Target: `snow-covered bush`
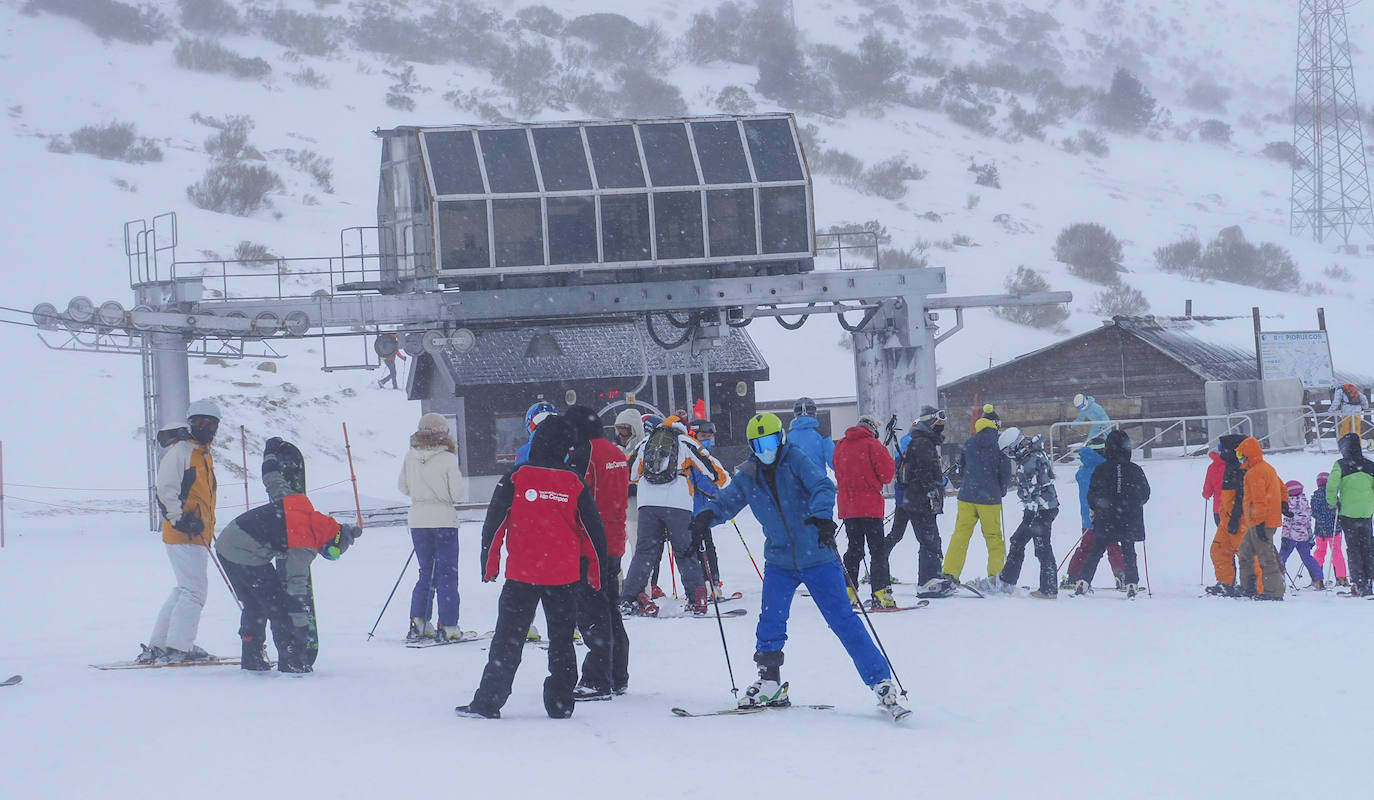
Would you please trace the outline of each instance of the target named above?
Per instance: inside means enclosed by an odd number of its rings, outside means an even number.
[[[238,262],[245,265],[255,262],[278,259],[279,257],[272,252],[268,246],[248,240],[241,240],[235,247],[233,258]]]
[[[750,114],[756,110],[756,103],[746,90],[739,86],[731,85],[723,88],[718,94],[714,101],[714,105],[724,114]]]
[[[878,33],[869,33],[860,43],[857,50],[853,52],[830,46],[816,48],[817,61],[827,64],[829,77],[834,81],[838,99],[846,106],[878,104],[899,99],[907,94],[904,75],[906,57],[904,48],[895,40],[888,40]]]
[[[1070,312],[1061,304],[1027,306],[1010,306],[1000,307],[994,310],[995,315],[1012,322],[1042,329],[1055,329],[1070,316]],[[1005,279],[1004,286],[1007,293],[1022,296],[1051,290],[1050,285],[1046,279],[1035,270],[1024,266],[1019,267]]]
[[[29,0],[24,7],[24,11],[32,13],[41,11],[68,17],[81,23],[103,39],[115,39],[140,44],[146,44],[165,38],[170,26],[168,20],[156,7],[149,5],[136,6],[114,0]]]
[[[1109,156],[1110,150],[1105,137],[1099,133],[1090,129],[1081,129],[1078,134],[1078,144],[1084,152],[1100,157]]]
[[[686,113],[687,107],[678,88],[639,66],[623,66],[615,73],[620,86],[614,97],[615,101],[624,115],[636,117],[676,116]]]
[[[974,174],[976,184],[982,186],[1001,189],[1000,178],[996,165],[992,163],[979,164],[971,160],[968,171]]]
[[[218,129],[216,133],[206,140],[204,144],[205,151],[214,158],[224,161],[237,161],[245,158],[262,159],[261,154],[248,142],[248,136],[256,125],[248,115],[229,115],[222,119],[196,114],[192,115],[192,121]]]
[[[1152,95],[1130,71],[1119,67],[1114,74],[1110,90],[1097,104],[1097,119],[1102,125],[1115,130],[1132,133],[1142,133],[1155,116],[1156,102]]]
[[[324,15],[303,13],[283,8],[278,8],[271,11],[253,11],[253,24],[264,37],[282,46],[313,56],[323,56],[331,54],[336,50],[345,31],[344,20]]]
[[[591,46],[591,54],[601,63],[607,65],[625,65],[647,70],[655,70],[662,66],[667,49],[662,32],[656,25],[642,26],[621,15],[612,13],[593,13],[580,16],[568,21],[563,28],[564,35],[583,40]]]
[[[1301,285],[1301,276],[1290,254],[1280,246],[1272,243],[1257,245],[1248,242],[1239,226],[1232,226],[1222,230],[1214,240],[1208,244],[1200,259],[1199,272],[1202,277],[1268,289],[1294,291]]]
[[[928,260],[923,250],[917,247],[913,247],[909,249],[887,248],[881,249],[879,263],[879,267],[885,270],[890,269],[894,270],[924,268],[928,267]]]
[[[1093,311],[1108,317],[1123,316],[1136,316],[1148,313],[1150,309],[1150,304],[1141,291],[1122,281],[1115,286],[1097,293],[1094,299]]]
[[[1056,260],[1070,265],[1070,272],[1083,279],[1102,284],[1113,285],[1118,283],[1123,254],[1119,240],[1102,225],[1094,223],[1080,223],[1067,226],[1057,237],[1053,252]]]
[[[289,152],[287,156],[289,163],[295,168],[309,175],[320,189],[328,194],[332,194],[334,190],[333,183],[332,160],[312,150],[302,150],[298,152]]]
[[[537,40],[520,42],[496,71],[497,82],[514,100],[515,110],[519,115],[527,117],[533,116],[546,107],[553,95],[556,84],[555,79],[556,60],[552,51],[547,44]]]
[[[523,7],[516,12],[515,19],[520,27],[548,37],[555,38],[562,34],[565,26],[565,20],[560,14],[544,5],[532,5]]]
[[[864,170],[850,185],[863,193],[891,200],[901,199],[907,192],[906,181],[923,179],[927,173],[915,165],[908,162],[905,156],[894,156],[879,162]]]
[[[1230,125],[1218,119],[1209,119],[1202,122],[1198,128],[1199,139],[1204,142],[1221,143],[1230,143],[1232,135],[1232,129]]]
[[[1225,113],[1227,103],[1231,99],[1232,93],[1230,89],[1207,81],[1201,81],[1194,84],[1187,89],[1185,96],[1185,103],[1189,106],[1199,110],[1220,113]]]
[[[178,0],[181,24],[185,29],[205,34],[225,34],[239,32],[243,26],[242,20],[236,8],[227,0]]]
[[[725,2],[716,8],[714,13],[700,12],[693,16],[692,21],[681,42],[682,55],[686,60],[700,64],[716,61],[743,61],[740,50],[740,37],[745,29],[746,14],[737,2]]]
[[[265,206],[271,206],[267,194],[282,187],[279,177],[266,166],[241,162],[221,162],[211,166],[200,181],[187,188],[187,197],[198,207],[215,212],[246,216]]]
[[[1271,159],[1285,163],[1292,167],[1306,160],[1300,158],[1293,144],[1287,141],[1273,141],[1266,144],[1262,151],[1263,155]]]
[[[362,9],[348,29],[349,37],[356,46],[366,51],[393,56],[408,61],[424,63],[441,63],[452,59],[455,55],[427,19],[415,19],[398,14],[388,3],[375,2],[370,6]]]
[[[174,62],[183,68],[210,73],[225,73],[241,78],[258,78],[270,74],[272,68],[264,59],[257,57],[250,58],[242,56],[209,39],[198,38],[194,39],[180,39],[173,51]]]
[[[64,153],[77,152],[89,154],[103,159],[137,163],[162,161],[163,153],[156,143],[145,137],[138,137],[133,123],[111,122],[103,125],[84,126],[73,132],[69,138],[55,137],[48,148],[52,151]]]
[[[1195,275],[1199,267],[1202,251],[1202,245],[1196,237],[1190,236],[1176,242],[1157,248],[1154,252],[1156,264],[1161,271],[1185,275]]]

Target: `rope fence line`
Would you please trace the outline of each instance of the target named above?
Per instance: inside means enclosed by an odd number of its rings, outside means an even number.
[[[66,504],[43,501],[9,494],[5,494],[5,499],[55,508],[69,509],[89,513],[106,513],[145,514],[147,509],[127,509]],[[133,491],[135,490],[106,490],[58,487],[40,487],[29,486],[25,488],[50,488],[74,491]],[[316,491],[351,482],[348,478],[315,487],[309,491]],[[247,508],[247,503],[217,503],[216,508],[230,509]],[[8,486],[26,486],[23,484],[13,483]],[[147,492],[146,488],[136,491]],[[219,484],[232,486],[236,484]]]

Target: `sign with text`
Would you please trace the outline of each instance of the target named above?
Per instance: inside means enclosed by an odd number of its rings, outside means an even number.
[[[1327,331],[1290,331],[1286,332],[1260,332],[1258,342],[1261,379],[1266,380],[1297,377],[1306,389],[1326,389],[1336,384]]]

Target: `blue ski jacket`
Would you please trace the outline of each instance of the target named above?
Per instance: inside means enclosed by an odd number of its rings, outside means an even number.
[[[1109,416],[1103,408],[1092,396],[1087,396],[1085,405],[1073,422],[1093,421],[1099,423],[1088,426],[1087,439],[1091,440],[1099,435],[1103,435],[1111,429]]]
[[[1081,528],[1086,529],[1092,529],[1093,525],[1089,514],[1088,491],[1092,474],[1098,466],[1105,462],[1105,459],[1097,449],[1083,447],[1078,450],[1081,464],[1075,475],[1078,486],[1081,516]]]
[[[818,429],[819,423],[815,417],[805,416],[797,416],[790,424],[787,438],[789,443],[794,445],[824,469],[829,468],[832,472],[834,468],[833,462],[834,441],[821,435]]]
[[[734,517],[747,505],[761,525],[765,535],[765,560],[767,564],[782,568],[800,570],[839,560],[834,550],[820,547],[817,529],[804,521],[812,517],[832,519],[836,496],[836,486],[805,453],[789,441],[782,446],[772,468],[765,467],[752,455],[736,471],[732,479],[702,510],[712,512],[716,525]]]

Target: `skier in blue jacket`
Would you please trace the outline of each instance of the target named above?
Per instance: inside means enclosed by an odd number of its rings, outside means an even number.
[[[745,430],[754,455],[738,468],[733,478],[692,520],[693,545],[704,550],[712,525],[730,520],[747,505],[762,526],[765,536],[765,569],[754,659],[760,675],[739,701],[739,707],[789,706],[788,684],[779,682],[791,603],[798,586],[805,584],[824,619],[848,652],[865,684],[873,689],[882,707],[898,720],[911,712],[898,705],[898,692],[889,665],[850,606],[845,577],[835,545],[837,527],[832,518],[836,494],[835,486],[815,463],[785,437],[779,418],[766,412],[751,418]]]
[[[808,397],[800,397],[794,405],[794,417],[789,427],[787,438],[791,445],[799,449],[807,455],[824,470],[828,468],[832,473],[834,469],[833,458],[835,442],[819,433],[819,422],[816,417],[817,409],[815,401]]]
[[[1101,405],[1091,396],[1086,396],[1080,393],[1075,395],[1073,402],[1074,406],[1080,412],[1073,422],[1081,422],[1090,421],[1095,423],[1089,426],[1086,439],[1091,443],[1096,440],[1100,443],[1085,445],[1100,450],[1105,439],[1107,432],[1111,429],[1110,418]]]

